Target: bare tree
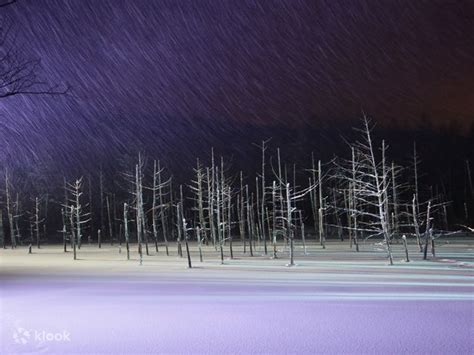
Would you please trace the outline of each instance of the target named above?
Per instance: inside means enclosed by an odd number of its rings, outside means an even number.
[[[251,256],[253,257],[253,242],[254,230],[253,221],[254,217],[253,216],[253,199],[252,197],[252,201],[249,195],[248,185],[245,185],[246,199],[246,209],[247,213],[246,216],[247,226],[249,250]]]
[[[240,170],[240,187],[239,192],[237,195],[237,211],[238,225],[241,242],[243,243],[243,250],[246,254],[246,241],[245,237],[246,221],[246,213],[245,208],[246,204],[244,196],[245,192],[243,182],[243,174]]]
[[[104,177],[102,169],[102,167],[99,172],[99,197],[100,219],[100,228],[98,231],[98,247],[101,248],[101,238],[103,233],[105,233],[105,229],[104,208]]]
[[[130,256],[129,237],[129,230],[128,225],[129,227],[128,218],[128,207],[127,203],[124,203],[123,208],[123,219],[124,231],[124,235],[125,239],[127,256],[127,260],[130,260]]]
[[[356,178],[357,171],[356,164],[355,151],[354,147],[351,147],[351,159],[350,172],[349,176],[353,179],[349,181],[349,205],[350,213],[352,218],[352,222],[354,242],[356,247],[356,251],[359,252],[358,231],[358,205],[356,195],[356,191],[358,191],[358,186]]]
[[[40,218],[40,202],[38,197],[35,198],[34,217],[34,230],[36,237],[37,248],[39,249],[40,247],[40,224],[45,220]]]
[[[409,256],[407,243],[407,239],[405,235],[403,235],[402,238],[403,243],[405,251],[406,261],[407,262],[409,262],[410,261]]]
[[[75,260],[77,259],[76,240],[76,234],[74,226],[75,222],[74,220],[75,210],[74,205],[71,205],[69,214],[71,229],[71,240],[73,252],[73,259]]]
[[[419,218],[419,212],[416,212],[419,210],[419,206],[417,202],[416,193],[413,195],[412,206],[412,218],[413,224],[412,224],[417,243],[419,247],[420,252],[422,251],[422,247],[420,231]]]
[[[200,228],[198,225],[196,228],[196,234],[198,245],[200,260],[200,262],[203,262],[202,243],[202,240],[201,235]]]
[[[67,213],[65,208],[64,206],[61,210],[62,223],[63,225],[61,231],[63,238],[63,250],[66,254],[67,250],[67,222],[66,217],[67,219]]]
[[[186,220],[183,215],[182,218],[182,229],[184,233],[184,237],[186,252],[187,256],[188,266],[190,268],[192,268],[192,265],[190,252],[188,240],[189,239],[189,235],[188,231],[192,230],[192,228],[189,228],[188,229]],[[181,208],[180,213],[181,216],[183,212]]]
[[[423,258],[425,261],[427,258],[428,247],[431,240],[432,242],[433,240],[431,222],[431,201],[428,201],[426,216],[425,233],[424,238],[425,240],[423,252],[424,253]],[[435,256],[434,249],[434,244],[432,244],[432,248],[433,256]]]
[[[71,237],[72,245],[74,253],[74,261],[76,258],[76,246],[80,248],[83,232],[82,234],[84,224],[89,223],[89,213],[84,211],[84,207],[81,202],[81,198],[83,194],[83,182],[81,177],[73,182],[68,184],[68,191],[70,196],[69,201],[69,206],[65,206],[69,211],[69,217],[71,228]]]
[[[17,244],[17,242],[15,236],[13,216],[13,210],[11,194],[11,185],[8,170],[5,170],[5,193],[6,199],[5,203],[7,212],[7,217],[9,232],[10,230],[11,246],[12,248],[16,248]]]
[[[172,180],[171,177],[163,183],[162,179],[162,171],[163,171],[160,167],[160,160],[157,163],[157,169],[156,173],[157,181],[157,190],[159,202],[159,214],[161,222],[161,229],[163,237],[165,243],[165,247],[167,256],[169,255],[168,239],[167,222],[167,212],[168,208],[172,203],[165,203],[165,194],[164,192],[167,187],[169,191],[169,195],[172,196],[171,185]]]
[[[417,216],[420,213],[419,208],[419,175],[418,171],[420,162],[420,160],[417,153],[416,142],[417,141],[414,141],[413,146],[413,159],[414,185],[414,194],[415,200],[414,202]]]
[[[206,177],[206,174],[198,159],[197,160],[197,164],[194,170],[196,178],[191,182],[190,189],[194,194],[194,199],[195,205],[194,209],[197,213],[197,218],[199,225],[199,229],[203,234],[206,240],[206,232],[207,224],[205,216],[205,209],[204,205],[205,201],[204,190],[204,185]],[[200,238],[202,237],[200,234]]]
[[[164,201],[163,191],[170,185],[171,179],[170,177],[167,181],[162,182],[162,174],[165,169],[160,167],[160,162],[155,160],[153,170],[153,186],[150,188],[152,192],[152,206],[151,210],[152,218],[152,229],[155,245],[156,252],[158,252],[158,216],[161,220],[161,227],[163,236],[165,243],[167,256],[168,254],[168,243],[167,239],[166,216],[166,208],[167,206]]]
[[[318,160],[318,186],[319,194],[318,192],[319,198],[318,218],[319,224],[319,237],[321,246],[322,246],[324,250],[326,246],[326,237],[324,231],[324,210],[325,210],[322,186],[322,173],[321,162],[322,161]]]
[[[182,185],[180,185],[180,198],[176,205],[176,217],[177,239],[177,249],[179,257],[183,257],[182,250],[182,242],[183,224],[182,212],[183,208],[183,192]]]
[[[112,216],[110,203],[109,194],[107,194],[106,197],[107,218],[108,222],[108,226],[110,241],[110,242],[113,247],[114,239],[114,232],[112,220]],[[79,247],[80,249],[80,244]]]
[[[131,201],[127,206],[126,210],[133,209],[135,213],[135,220],[136,234],[139,258],[140,266],[143,262],[143,243],[146,242],[145,237],[146,230],[144,194],[143,189],[144,168],[145,164],[141,154],[139,152],[138,157],[138,161],[135,165],[133,171],[122,173],[129,186],[129,190],[128,191],[131,197]],[[124,224],[128,224],[128,216],[124,216]]]
[[[382,236],[390,265],[394,264],[391,249],[391,235],[388,217],[389,195],[389,181],[388,179],[389,171],[386,166],[385,152],[387,148],[384,141],[382,141],[381,150],[382,157],[378,159],[376,155],[375,149],[371,133],[372,129],[368,119],[364,118],[363,125],[363,129],[357,129],[361,132],[363,140],[359,141],[351,148],[352,152],[352,160],[343,166],[338,167],[340,175],[353,192],[349,194],[352,200],[349,205],[350,211],[354,215],[354,220],[351,227],[354,229],[354,233],[363,233],[368,234],[368,238],[378,236]]]
[[[13,232],[15,236],[16,243],[22,243],[22,236],[19,222],[22,215],[20,204],[19,194],[17,193],[16,192],[16,197],[13,203],[13,212],[14,210],[13,219]]]
[[[40,74],[42,70],[40,59],[28,57],[22,50],[22,46],[18,42],[18,36],[15,32],[14,27],[2,14],[3,9],[17,2],[17,0],[8,0],[0,3],[0,98],[4,98],[16,95],[63,95],[67,94],[70,88],[66,85],[52,85],[43,79]]]
[[[260,234],[263,239],[264,245],[264,253],[266,256],[268,252],[267,249],[267,245],[266,232],[265,221],[266,199],[266,189],[265,172],[266,160],[265,162],[266,143],[268,143],[269,139],[267,140],[262,140],[260,147],[261,151],[262,158],[261,165],[261,173],[260,177],[261,183],[260,192],[261,196],[257,191],[258,210],[258,219]],[[257,189],[258,191],[258,177],[257,179]]]
[[[0,207],[0,235],[2,247],[4,249],[6,249],[6,241],[4,225],[3,220],[3,211]]]
[[[289,244],[289,262],[286,266],[294,266],[294,254],[295,232],[296,231],[298,219],[302,225],[303,218],[300,210],[297,209],[296,202],[301,200],[307,195],[311,195],[316,187],[317,186],[313,184],[302,190],[297,190],[296,186],[292,187],[290,182],[288,182],[287,174],[281,175],[281,167],[280,152],[278,148],[278,172],[273,171],[277,181],[273,182],[272,191],[273,208],[276,209],[275,214],[275,218],[280,220],[281,224],[281,228],[284,232],[286,243]],[[278,227],[275,227],[274,233],[274,249],[276,242],[275,238],[276,234],[275,231]],[[295,179],[293,179],[293,185],[296,184]],[[277,225],[277,221],[273,222]],[[274,254],[276,254],[275,249],[274,250]]]
[[[140,266],[143,261],[143,252],[142,247],[144,230],[143,229],[144,208],[143,205],[143,186],[142,182],[143,176],[143,162],[140,154],[139,153],[138,162],[135,167],[135,183],[134,181],[135,189],[135,204],[136,220],[135,218],[136,226],[137,239],[138,245],[138,249],[140,260]]]

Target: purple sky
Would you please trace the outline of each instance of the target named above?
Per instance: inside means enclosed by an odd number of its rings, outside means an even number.
[[[474,120],[474,3],[470,1],[233,1],[106,1],[71,1],[22,0],[1,10],[1,15],[12,22],[26,55],[42,58],[44,78],[53,83],[68,83],[73,89],[71,97],[14,97],[0,101],[0,113],[3,122],[0,134],[10,150],[25,152],[29,159],[39,154],[51,156],[75,150],[74,140],[89,141],[94,151],[105,150],[121,152],[140,141],[154,139],[164,146],[183,139],[180,134],[187,127],[176,127],[176,120],[210,125],[214,131],[206,133],[211,141],[224,129],[238,129],[242,124],[291,127],[305,123],[315,127],[322,121],[356,121],[363,109],[383,125],[414,127],[421,117],[438,127],[452,122],[461,130],[466,130]],[[203,130],[200,126],[189,129]]]

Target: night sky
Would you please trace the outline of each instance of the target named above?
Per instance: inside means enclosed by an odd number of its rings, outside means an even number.
[[[285,130],[319,126],[357,124],[362,112],[366,112],[382,127],[415,128],[421,123],[439,128],[450,126],[463,136],[474,122],[474,1],[387,1],[195,1],[177,0],[111,1],[77,0],[65,1],[22,0],[0,10],[1,17],[13,24],[24,54],[42,60],[41,76],[50,83],[72,86],[69,96],[17,96],[0,100],[0,156],[1,160],[48,165],[54,162],[81,162],[148,149],[160,155],[194,152],[197,145],[206,151],[211,145],[224,149],[227,143],[222,137],[232,136],[237,141],[252,131],[264,138],[276,127]]]

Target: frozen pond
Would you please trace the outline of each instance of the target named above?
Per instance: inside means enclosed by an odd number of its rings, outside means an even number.
[[[298,267],[290,269],[281,266],[283,260],[240,259],[228,261],[227,265],[219,266],[216,260],[203,263],[190,270],[184,268],[184,261],[172,256],[146,262],[140,267],[135,261],[121,262],[102,254],[83,251],[83,259],[75,262],[61,255],[51,258],[57,249],[49,252],[46,248],[35,255],[10,255],[19,251],[2,251],[1,298],[1,354],[24,353],[287,353],[344,353],[363,354],[372,353],[469,354],[473,352],[473,270],[470,263],[418,261],[388,267],[382,262],[366,258],[358,264],[353,260],[342,262],[331,260],[311,261],[303,259]]]

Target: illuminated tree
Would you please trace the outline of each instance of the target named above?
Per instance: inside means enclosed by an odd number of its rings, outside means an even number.
[[[82,205],[81,198],[83,194],[83,183],[82,178],[77,179],[72,183],[67,184],[67,187],[69,194],[68,206],[63,206],[68,209],[69,214],[69,218],[71,230],[71,238],[74,255],[74,261],[76,258],[76,247],[80,248],[82,242],[83,230],[83,226],[87,223],[89,223],[89,213],[85,212],[84,207],[88,207]]]
[[[160,162],[155,160],[153,170],[153,186],[151,187],[152,195],[152,206],[151,211],[152,217],[152,228],[155,245],[156,252],[158,252],[158,217],[160,217],[161,223],[161,229],[165,245],[167,255],[169,255],[166,222],[166,213],[168,205],[164,201],[164,193],[165,189],[169,188],[171,182],[171,178],[165,181],[162,181],[162,174],[165,169],[160,167]]]
[[[362,140],[357,142],[351,149],[352,153],[352,159],[348,162],[346,161],[344,165],[338,166],[338,175],[342,180],[344,185],[349,187],[349,211],[353,217],[353,222],[350,228],[354,230],[356,245],[357,247],[357,234],[362,233],[368,235],[368,238],[382,236],[390,265],[393,265],[393,260],[391,246],[391,234],[389,222],[389,171],[386,165],[386,152],[387,148],[384,141],[382,141],[380,158],[376,156],[374,143],[373,143],[370,124],[367,118],[364,118],[363,125],[363,129],[358,130],[361,134]]]

